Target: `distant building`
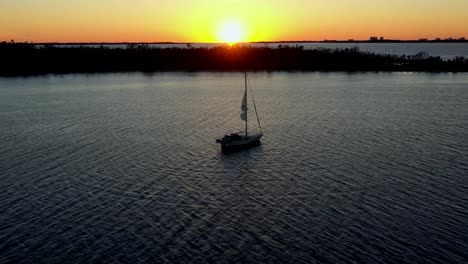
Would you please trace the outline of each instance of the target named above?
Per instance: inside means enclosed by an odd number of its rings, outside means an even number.
[[[384,41],[384,37],[380,37],[379,41],[380,39],[380,41]]]
[[[378,41],[378,37],[370,37],[370,41]]]
[[[354,42],[354,39],[348,39],[348,42]]]
[[[462,37],[457,40],[461,41],[465,41],[465,37]]]
[[[426,38],[420,38],[419,41],[422,42],[426,42],[429,40]]]
[[[441,41],[441,38],[436,38],[435,41]]]

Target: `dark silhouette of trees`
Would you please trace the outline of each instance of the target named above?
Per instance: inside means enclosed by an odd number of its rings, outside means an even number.
[[[211,48],[196,48],[188,44],[186,48],[154,48],[146,44],[128,44],[126,48],[111,48],[102,45],[98,46],[80,45],[71,47],[56,45],[37,45],[30,43],[17,43],[11,42],[0,42],[0,76],[32,75],[54,73],[109,72],[150,71],[234,71],[255,70],[278,71],[282,70],[293,71],[421,71],[444,72],[468,72],[468,60],[462,57],[447,60],[443,60],[439,57],[432,57],[423,51],[414,56],[377,54],[360,51],[358,47],[339,49],[320,48],[306,51],[302,46],[297,45],[291,46],[280,44],[277,48],[240,46],[219,46]]]

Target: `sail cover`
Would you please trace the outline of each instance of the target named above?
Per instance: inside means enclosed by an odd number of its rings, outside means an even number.
[[[243,121],[246,121],[247,119],[247,91],[245,91],[244,96],[242,102],[241,108],[242,112],[240,116]]]

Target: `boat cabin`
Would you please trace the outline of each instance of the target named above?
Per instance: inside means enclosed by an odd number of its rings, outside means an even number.
[[[229,143],[229,142],[242,140],[243,137],[237,133],[233,133],[229,135],[225,135],[223,138],[217,140],[218,143]]]

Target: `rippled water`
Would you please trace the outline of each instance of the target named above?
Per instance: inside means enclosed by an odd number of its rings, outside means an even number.
[[[264,137],[260,146],[227,155],[222,154],[213,139],[230,131],[243,128],[239,116],[243,85],[242,75],[238,73],[164,73],[151,75],[131,74],[75,75],[5,79],[0,80],[0,263],[119,263],[153,262],[158,263],[252,263],[259,262],[282,263],[468,263],[468,74],[382,73],[347,74],[343,73],[252,73],[250,77],[264,131]]]

